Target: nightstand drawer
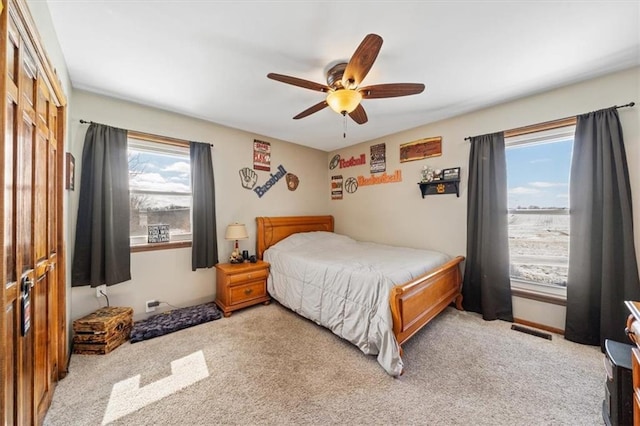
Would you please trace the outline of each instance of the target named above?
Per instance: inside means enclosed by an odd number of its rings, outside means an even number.
[[[258,281],[242,285],[236,286],[229,289],[230,295],[230,304],[235,304],[240,303],[257,298],[266,296],[266,291],[264,281]]]
[[[225,317],[230,317],[233,311],[262,303],[266,305],[270,304],[270,298],[267,292],[266,285],[269,272],[269,263],[260,260],[255,263],[229,264],[216,264],[216,297],[215,302],[222,310]]]
[[[243,273],[233,274],[229,276],[229,284],[245,283],[258,280],[265,279],[268,275],[268,269],[259,269],[261,270],[256,270],[248,272]]]

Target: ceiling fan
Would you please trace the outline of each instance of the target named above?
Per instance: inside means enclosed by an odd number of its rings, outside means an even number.
[[[377,57],[383,42],[383,38],[375,34],[368,34],[360,44],[352,56],[348,63],[342,62],[333,65],[326,73],[327,85],[321,84],[307,80],[275,73],[269,73],[267,77],[274,80],[312,90],[327,93],[326,99],[297,114],[293,119],[304,118],[329,106],[334,111],[344,116],[348,115],[358,124],[365,124],[369,120],[364,109],[360,103],[362,99],[388,98],[418,94],[424,91],[424,84],[418,83],[400,83],[382,84],[359,87],[368,73]]]

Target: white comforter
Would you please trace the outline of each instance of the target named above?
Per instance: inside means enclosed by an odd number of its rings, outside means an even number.
[[[377,360],[390,375],[397,376],[402,372],[403,364],[394,334],[389,302],[390,289],[395,285],[404,283],[419,276],[451,259],[448,255],[433,251],[406,248],[356,241],[346,236],[327,232],[309,232],[294,234],[272,246],[264,254],[264,260],[271,264],[267,286],[271,296],[293,311],[331,330],[336,334],[359,347],[365,354],[378,355]]]

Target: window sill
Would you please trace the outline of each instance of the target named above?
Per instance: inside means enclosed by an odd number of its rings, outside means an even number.
[[[178,241],[176,242],[156,243],[136,245],[132,245],[130,248],[131,253],[151,251],[164,250],[191,247],[193,242],[189,241]]]
[[[513,280],[511,280],[511,292],[513,296],[562,306],[566,306],[566,288],[554,287]]]

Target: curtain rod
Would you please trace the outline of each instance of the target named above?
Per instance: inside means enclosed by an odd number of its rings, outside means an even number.
[[[529,126],[524,126],[520,128],[512,129],[503,132],[513,132],[519,130],[517,129],[522,129],[530,127],[542,127],[549,124],[562,122],[576,118],[576,116],[570,116],[564,118],[545,122]],[[635,102],[631,102],[624,105],[615,105],[610,108],[615,108],[617,109],[627,107],[631,107],[635,106]],[[474,137],[465,137],[464,140],[470,140]],[[525,132],[528,133],[530,132]]]
[[[135,138],[139,138],[148,139],[158,142],[171,144],[183,146],[188,146],[189,141],[181,139],[158,135],[132,130],[127,130],[130,136]],[[105,125],[103,124],[92,121],[88,121],[81,119],[78,121],[82,124],[96,124]],[[210,147],[214,147],[214,145],[209,143]]]

